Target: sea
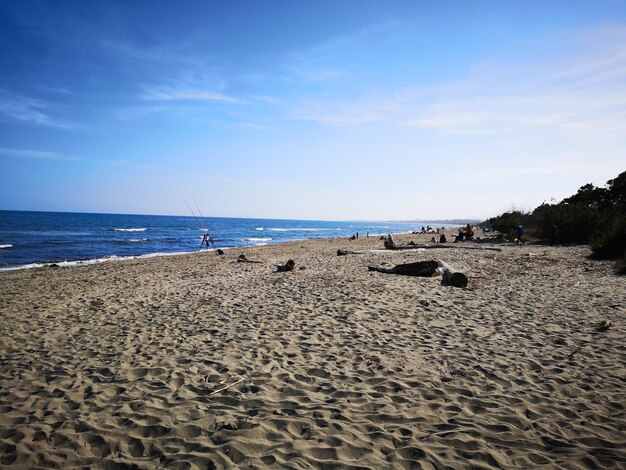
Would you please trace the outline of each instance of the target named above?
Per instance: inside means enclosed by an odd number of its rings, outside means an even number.
[[[295,220],[203,217],[197,215],[188,216],[134,215],[112,214],[16,211],[0,211],[0,270],[40,267],[55,264],[61,267],[85,265],[129,258],[163,256],[200,251],[203,235],[207,232],[215,242],[214,248],[229,249],[257,245],[271,244],[316,238],[350,237],[358,232],[360,236],[378,236],[389,233],[408,233],[420,230],[422,226],[440,226],[430,222],[375,222]]]

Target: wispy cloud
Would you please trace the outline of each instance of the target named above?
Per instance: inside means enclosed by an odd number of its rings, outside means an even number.
[[[245,101],[212,91],[200,90],[178,89],[166,89],[157,89],[148,91],[144,96],[145,99],[153,101],[182,101],[217,102],[229,104],[244,104]]]
[[[415,86],[364,94],[353,99],[305,98],[294,103],[289,111],[291,119],[308,120],[334,126],[357,125],[374,122],[386,122],[401,126],[408,126],[449,134],[487,134],[528,130],[546,129],[579,135],[599,132],[626,135],[626,28],[612,28],[611,33],[612,40],[608,45],[604,42],[589,45],[586,53],[555,58],[550,56],[534,63],[518,64],[514,67],[504,61],[482,64],[469,71],[466,79],[425,87]],[[568,38],[573,42],[600,32],[583,32],[579,37]]]
[[[120,167],[134,169],[143,170],[147,170],[153,168],[149,165],[142,164],[126,159],[118,159],[116,160],[103,160],[102,162],[109,165],[116,167]]]
[[[365,63],[369,63],[371,59],[365,51],[371,50],[371,45],[387,41],[394,37],[401,22],[395,21],[391,22],[385,22],[361,29],[330,37],[310,47],[292,51],[287,60],[285,70],[291,79],[307,83],[328,82],[341,78],[351,79],[350,72],[360,68]]]
[[[363,101],[355,102],[332,102],[310,99],[302,101],[293,107],[290,113],[290,118],[296,120],[313,121],[324,125],[337,126],[358,125],[385,120],[389,116],[384,112],[385,102],[373,103],[368,103]]]
[[[339,70],[317,69],[312,66],[308,68],[293,68],[292,71],[294,74],[306,81],[313,82],[321,82],[331,80],[339,77],[345,74],[345,70]]]
[[[275,97],[266,95],[256,95],[252,96],[252,98],[258,101],[263,102],[269,104],[276,104],[278,100]]]
[[[254,122],[240,122],[242,123],[237,123],[236,126],[244,129],[261,130],[272,130],[277,129],[277,127],[264,124],[262,124]]]
[[[75,129],[77,125],[52,116],[48,111],[50,107],[46,102],[13,93],[7,90],[0,89],[0,120],[3,116],[5,121],[6,120],[28,124],[63,129]]]
[[[56,160],[67,160],[76,161],[81,159],[78,157],[66,155],[55,151],[47,151],[28,149],[15,149],[3,147],[0,147],[0,155],[11,158],[22,159],[33,159]]]

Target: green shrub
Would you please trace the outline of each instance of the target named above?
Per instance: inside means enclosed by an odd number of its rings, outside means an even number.
[[[598,258],[615,259],[622,257],[626,257],[626,217],[622,216],[615,216],[607,219],[606,224],[601,224],[594,234],[591,244],[592,251]]]
[[[491,218],[486,221],[487,225],[492,229],[508,236],[512,239],[517,238],[516,231],[517,226],[521,224],[525,227],[530,223],[531,218],[530,214],[523,213],[519,211],[512,211],[510,212],[506,212],[498,216]]]
[[[564,244],[577,243],[584,244],[589,243],[591,236],[600,220],[600,213],[597,208],[582,204],[566,204],[562,203],[552,205],[548,204],[544,204],[535,209],[532,215],[532,224],[536,227],[538,237],[555,243]]]

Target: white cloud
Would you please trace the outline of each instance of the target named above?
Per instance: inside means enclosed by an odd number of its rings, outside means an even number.
[[[237,123],[236,126],[244,129],[263,130],[272,130],[277,129],[277,127],[253,122],[240,122],[242,123]]]
[[[524,63],[513,66],[504,59],[478,64],[470,70],[465,79],[427,87],[416,86],[363,95],[351,99],[305,98],[293,104],[290,113],[291,119],[308,120],[334,126],[347,126],[375,122],[385,122],[449,134],[490,134],[506,132],[534,131],[542,129],[578,136],[626,135],[626,28],[611,28],[609,43],[592,41],[585,51],[553,56],[547,55],[533,63]],[[569,43],[582,42],[588,37],[602,35],[602,31],[595,31],[568,38],[562,47],[566,50]]]
[[[119,159],[115,160],[103,160],[103,162],[112,166],[119,167],[128,168],[133,169],[146,170],[151,168],[151,166],[137,163],[127,159]]]
[[[172,89],[164,88],[149,91],[144,96],[145,99],[155,101],[184,101],[217,102],[229,104],[243,104],[246,102],[217,92],[202,90],[178,89]]]
[[[9,120],[29,124],[62,129],[74,129],[77,127],[72,123],[61,120],[50,115],[48,111],[49,105],[41,101],[0,89],[0,115]]]
[[[80,160],[79,157],[65,155],[58,152],[27,149],[15,149],[0,147],[0,155],[2,155],[10,158],[25,159],[35,159],[58,160]]]

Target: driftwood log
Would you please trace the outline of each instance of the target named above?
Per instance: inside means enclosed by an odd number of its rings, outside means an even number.
[[[469,281],[467,277],[463,272],[457,271],[449,265],[443,261],[439,260],[437,263],[442,272],[443,280],[442,280],[444,285],[449,285],[455,287],[467,287]]]
[[[284,264],[286,265],[281,265],[277,266],[277,271],[280,272],[286,272],[293,271],[295,267],[295,263],[294,261],[290,259]]]
[[[243,263],[263,263],[260,261],[254,260],[250,260],[244,255],[246,254],[240,254],[237,260],[238,262]]]
[[[353,251],[338,249],[337,252],[337,256],[356,255],[363,254],[366,252],[360,251]]]
[[[368,266],[369,271],[374,271],[384,273],[401,275],[425,277],[431,277],[436,274],[439,265],[437,261],[421,261],[417,262],[397,265],[391,268]]]
[[[386,249],[396,249],[397,245],[392,235],[390,234],[388,234],[388,235],[384,242],[384,245]]]

